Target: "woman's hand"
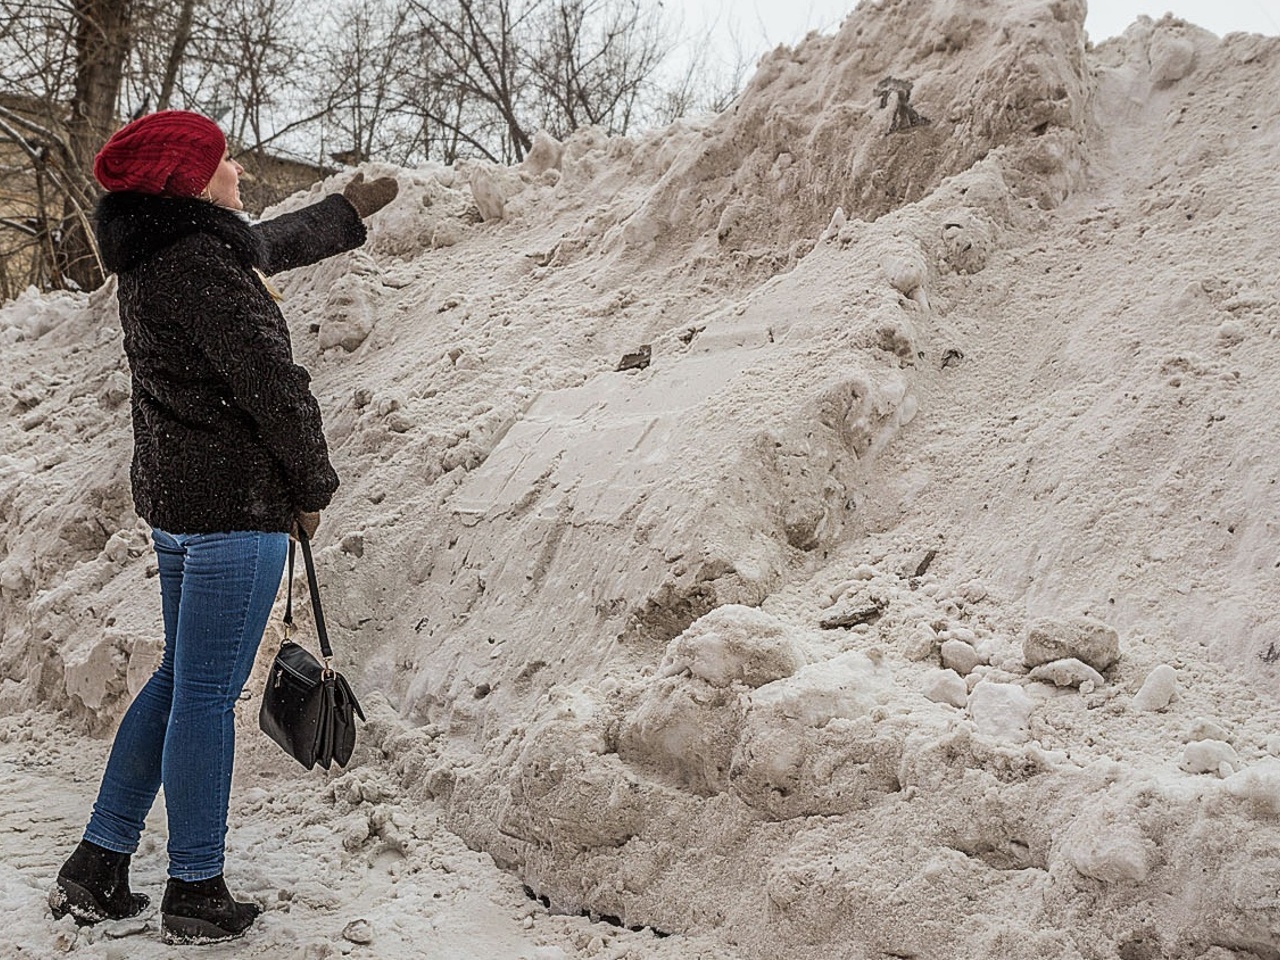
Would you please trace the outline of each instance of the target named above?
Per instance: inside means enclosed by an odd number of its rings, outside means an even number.
[[[392,177],[382,177],[369,182],[365,182],[363,172],[359,172],[344,188],[343,195],[352,205],[363,220],[381,209],[393,200],[398,195],[398,181]]]
[[[300,529],[305,534],[308,540],[313,539],[320,522],[320,511],[310,512],[301,511],[296,514],[291,533],[293,539],[299,539],[298,533]]]

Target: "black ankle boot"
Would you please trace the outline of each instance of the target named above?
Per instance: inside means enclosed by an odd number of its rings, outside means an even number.
[[[162,939],[167,943],[212,943],[235,938],[243,934],[263,910],[255,903],[233,901],[221,874],[210,879],[188,882],[170,878],[162,902]]]
[[[62,867],[48,899],[54,918],[58,920],[70,913],[78,925],[87,925],[110,919],[115,920],[136,916],[148,906],[151,900],[145,895],[131,893],[128,882],[130,855],[111,851],[83,839]]]

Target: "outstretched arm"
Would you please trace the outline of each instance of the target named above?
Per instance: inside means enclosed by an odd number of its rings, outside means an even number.
[[[346,186],[341,196],[333,195],[305,208],[256,225],[255,229],[265,248],[267,263],[261,266],[266,273],[271,274],[306,265],[361,245],[367,239],[362,220],[378,211],[398,195],[398,184],[394,177],[383,177],[367,182],[360,171]]]
[[[341,195],[332,195],[314,204],[254,225],[253,229],[263,245],[266,262],[260,266],[268,275],[308,265],[359,246],[366,240],[366,230],[353,204]]]

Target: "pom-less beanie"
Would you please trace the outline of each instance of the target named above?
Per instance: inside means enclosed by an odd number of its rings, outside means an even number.
[[[111,192],[129,191],[148,194],[166,194],[176,196],[198,196],[208,184],[216,171],[226,148],[225,137],[217,125],[206,117],[188,111],[170,110],[149,114],[129,123],[112,135],[95,157],[94,176],[105,189]]]

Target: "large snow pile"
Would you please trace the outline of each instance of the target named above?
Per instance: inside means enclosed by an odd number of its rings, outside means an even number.
[[[552,907],[679,935],[609,946],[611,956],[1209,958],[1280,956],[1280,711],[1276,705],[1280,610],[1280,337],[1274,222],[1280,217],[1280,41],[1142,18],[1117,40],[1086,48],[1083,0],[887,0],[860,5],[837,34],[771,53],[732,111],[633,139],[543,140],[521,169],[474,163],[396,171],[402,194],[374,223],[368,248],[281,278],[298,357],[312,370],[343,487],[321,526],[321,573],[345,670],[378,710],[346,778],[376,777],[404,819],[430,812]],[[128,381],[109,288],[89,297],[28,295],[0,309],[1,371],[13,408],[1,425],[0,709],[26,728],[106,735],[159,652],[153,560],[128,496]],[[282,763],[252,731],[255,701],[245,711],[246,778]],[[602,941],[566,935],[555,950],[604,955]],[[382,909],[410,926],[405,900]],[[288,207],[340,188],[338,177]],[[325,789],[303,776],[289,793]]]

